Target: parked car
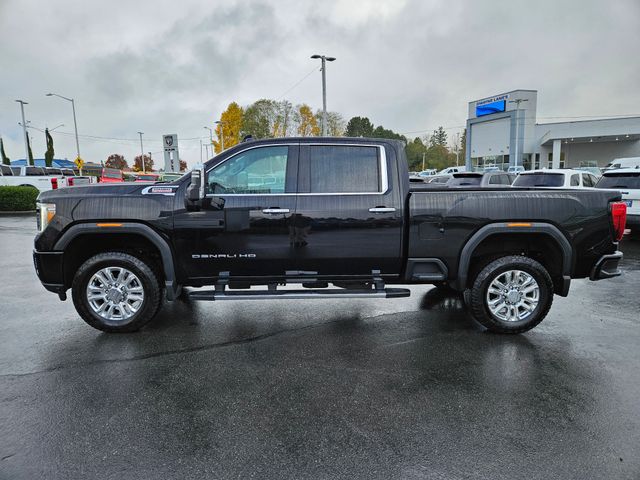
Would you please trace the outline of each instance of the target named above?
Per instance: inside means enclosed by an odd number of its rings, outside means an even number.
[[[605,171],[613,169],[628,168],[635,168],[640,166],[640,157],[627,157],[625,158],[619,158],[615,159],[606,166],[603,170]]]
[[[169,301],[178,298],[183,286],[213,287],[185,293],[193,300],[299,299],[310,298],[394,298],[410,296],[410,290],[389,285],[434,284],[464,292],[472,315],[490,331],[515,334],[532,328],[546,317],[555,294],[567,296],[572,278],[606,279],[621,274],[617,266],[623,255],[616,249],[623,232],[626,207],[619,192],[597,189],[567,191],[524,189],[482,189],[422,191],[423,186],[410,184],[403,142],[395,140],[350,138],[299,138],[258,140],[232,146],[174,184],[88,185],[40,194],[38,203],[39,221],[34,253],[35,270],[45,288],[64,300],[69,287],[78,313],[91,326],[106,331],[135,331],[150,321],[161,307],[163,292]],[[302,285],[296,289],[280,289],[287,284]],[[253,285],[266,285],[268,289],[248,289]]]
[[[101,176],[99,180],[102,183],[117,183],[124,182],[123,174],[122,170],[104,167],[102,168],[102,172]]]
[[[453,174],[451,179],[445,185],[450,188],[463,187],[495,188],[506,187],[510,187],[516,177],[516,175],[501,171],[493,171],[484,173],[476,172],[466,172]]]
[[[437,175],[449,175],[454,173],[458,173],[465,172],[466,170],[466,166],[456,166],[452,167],[448,167],[437,172]]]
[[[428,170],[424,170],[418,173],[419,176],[424,177],[428,177],[432,176],[437,175],[437,170],[435,169],[426,169]]]
[[[145,183],[151,183],[158,182],[160,178],[159,174],[150,173],[147,173],[143,174],[137,174],[135,178],[134,182],[140,183],[144,182]]]
[[[10,166],[3,165],[0,174],[0,186],[27,186],[35,188],[42,192],[58,188],[65,185],[61,176],[55,175],[49,175],[43,167],[27,166]]]
[[[597,182],[597,178],[589,172],[580,171],[572,169],[544,169],[521,172],[517,177],[513,183],[513,187],[536,187],[559,188],[577,188],[594,187]]]
[[[612,189],[620,191],[623,201],[625,201],[627,206],[627,225],[635,235],[640,234],[640,167],[634,168],[623,168],[612,170],[605,172],[596,185],[596,188],[605,189]]]

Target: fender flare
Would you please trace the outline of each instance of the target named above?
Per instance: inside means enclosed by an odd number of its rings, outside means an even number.
[[[76,238],[81,235],[90,234],[114,234],[131,233],[141,235],[150,241],[157,247],[162,259],[163,268],[165,277],[165,286],[166,298],[170,301],[174,300],[179,296],[181,288],[177,283],[175,271],[173,254],[168,242],[153,229],[145,224],[133,222],[119,222],[108,227],[100,226],[96,223],[83,223],[74,225],[67,229],[57,241],[54,246],[54,250],[64,251],[67,246]]]
[[[537,222],[525,222],[528,224],[515,226],[508,222],[501,222],[499,223],[492,223],[484,226],[472,235],[463,248],[459,258],[458,269],[458,274],[456,282],[457,289],[461,291],[467,288],[469,268],[473,253],[480,243],[487,238],[495,234],[506,233],[512,234],[541,233],[550,236],[560,248],[563,256],[562,265],[562,270],[563,284],[557,294],[564,296],[568,294],[573,264],[573,250],[568,240],[557,227],[549,223]]]

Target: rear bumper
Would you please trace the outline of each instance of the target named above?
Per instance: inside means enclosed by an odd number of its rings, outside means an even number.
[[[618,265],[624,254],[620,251],[616,251],[615,253],[602,256],[596,263],[592,269],[590,275],[590,280],[600,280],[620,276],[621,272]]]
[[[44,287],[49,291],[60,294],[66,291],[64,284],[63,263],[64,252],[41,252],[34,250],[33,255],[34,264],[37,275]]]

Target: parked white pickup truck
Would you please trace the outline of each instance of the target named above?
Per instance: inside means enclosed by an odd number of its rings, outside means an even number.
[[[28,166],[16,166],[10,167],[6,165],[0,165],[0,186],[28,186],[36,188],[41,192],[48,191],[66,185],[63,175],[48,175],[42,167]]]
[[[70,186],[87,185],[92,183],[96,183],[96,177],[90,176],[78,176],[73,169],[69,168],[44,167],[46,173],[49,175],[61,177],[58,183],[58,188],[65,186]]]

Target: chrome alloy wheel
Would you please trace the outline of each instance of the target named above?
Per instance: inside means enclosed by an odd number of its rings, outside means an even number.
[[[526,272],[519,270],[508,270],[497,275],[491,282],[486,294],[486,303],[492,315],[500,320],[508,322],[514,322],[526,319],[537,308],[540,298],[540,289],[538,284],[534,278]]]
[[[122,321],[130,319],[142,306],[144,299],[144,291],[141,281],[133,272],[122,267],[105,267],[94,274],[87,285],[86,294],[88,302],[92,310],[105,320],[116,321]]]

